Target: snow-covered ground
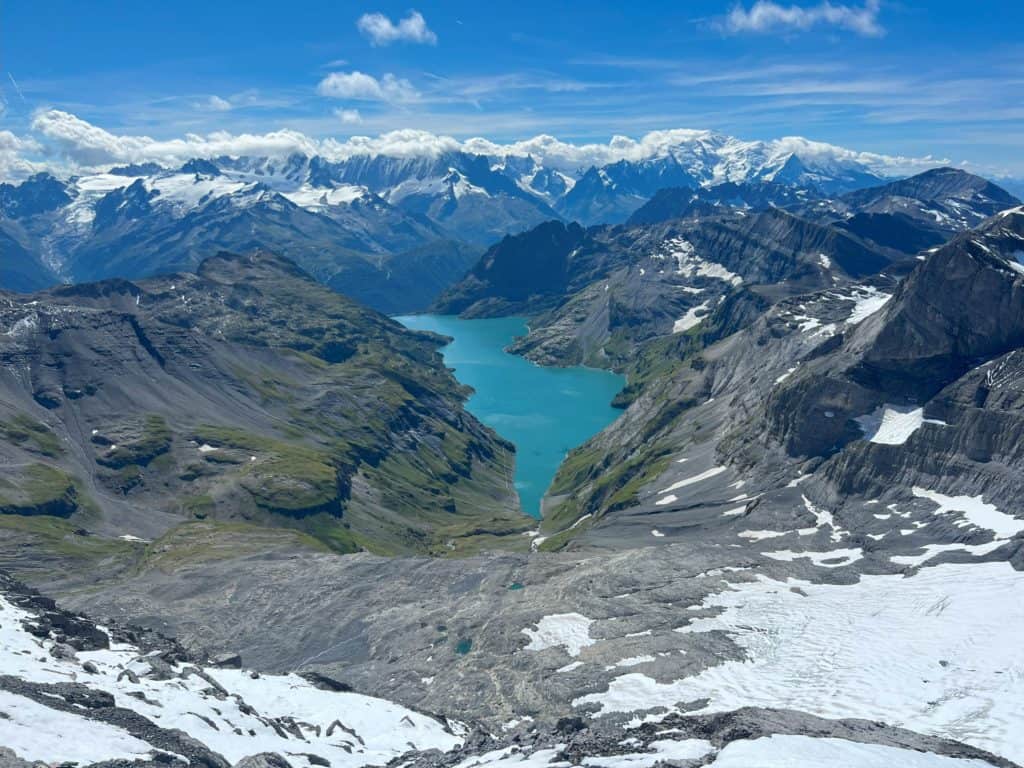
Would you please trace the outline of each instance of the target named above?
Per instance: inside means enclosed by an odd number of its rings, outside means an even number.
[[[696,252],[693,244],[681,237],[667,239],[661,246],[661,250],[653,253],[652,258],[659,260],[675,260],[677,273],[691,278],[704,277],[721,280],[737,286],[742,283],[742,277],[732,272],[722,264],[702,258]]]
[[[711,757],[711,763],[699,762],[712,768],[985,768],[991,764],[978,760],[962,759],[877,744],[861,743],[835,738],[819,738],[791,735],[775,735],[764,738],[735,740],[718,751],[710,742],[700,739],[663,739],[650,742],[643,751],[629,752],[607,756],[584,756],[575,764],[560,758],[561,744],[556,748],[526,752],[512,746],[461,761],[454,768],[570,768],[576,765],[586,768],[650,768],[665,761],[704,761]]]
[[[854,302],[854,307],[845,321],[850,324],[858,324],[883,308],[890,299],[891,295],[879,291],[872,286],[865,286],[856,289],[850,297]]]
[[[634,671],[613,679],[607,691],[580,696],[573,704],[598,706],[600,713],[635,712],[708,701],[698,712],[724,712],[747,706],[794,709],[830,718],[863,718],[962,741],[1019,762],[1024,760],[1024,645],[1019,640],[1024,621],[1024,575],[1005,563],[945,564],[919,570],[912,575],[865,575],[852,585],[815,584],[792,579],[782,582],[765,578],[734,586],[705,600],[699,608],[719,611],[714,617],[693,619],[679,630],[685,634],[723,632],[741,649],[744,659],[725,661],[692,676],[665,683]]]
[[[737,740],[727,745],[711,764],[712,768],[962,768],[980,768],[989,764],[976,760],[965,760],[875,744],[863,744],[841,739],[786,735],[775,735],[770,737],[751,740]]]
[[[232,763],[258,752],[278,752],[296,766],[316,765],[309,757],[327,759],[334,768],[356,768],[367,765],[382,765],[412,749],[452,749],[461,743],[460,736],[439,721],[384,700],[354,693],[321,690],[297,675],[254,675],[247,670],[210,668],[190,673],[187,665],[172,665],[172,676],[155,674],[145,656],[135,647],[114,643],[110,649],[77,653],[77,658],[57,658],[51,652],[56,642],[33,637],[21,624],[33,616],[0,596],[0,673],[33,683],[77,683],[112,694],[116,706],[136,712],[162,729],[180,729]],[[0,744],[13,748],[21,758],[53,762],[143,758],[158,750],[122,728],[90,719],[86,710],[81,715],[48,707],[19,694],[0,692]],[[96,667],[93,673],[83,667],[89,662]],[[219,694],[210,681],[224,689]]]
[[[916,497],[928,499],[939,506],[932,514],[962,514],[964,520],[960,523],[961,527],[974,527],[992,532],[997,539],[1007,539],[1024,530],[1024,519],[1018,519],[998,509],[995,505],[984,502],[983,496],[950,496],[915,486],[912,491]]]

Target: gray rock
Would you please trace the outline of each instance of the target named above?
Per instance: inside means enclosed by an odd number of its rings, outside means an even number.
[[[74,648],[67,644],[63,643],[55,643],[49,650],[50,655],[57,659],[68,660],[72,660],[76,659],[76,652]]]
[[[230,668],[237,669],[242,667],[242,657],[237,653],[229,653],[216,654],[210,660],[210,664],[215,667],[224,668]]]
[[[291,764],[283,757],[276,753],[260,753],[255,755],[244,757],[233,766],[233,768],[292,768]]]

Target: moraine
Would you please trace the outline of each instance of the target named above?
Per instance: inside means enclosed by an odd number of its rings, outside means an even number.
[[[517,446],[515,484],[524,511],[536,517],[540,515],[541,501],[566,453],[614,421],[620,412],[609,404],[625,383],[624,377],[607,371],[583,367],[556,368],[539,366],[504,350],[513,339],[527,332],[525,319],[516,317],[470,320],[438,315],[414,315],[394,318],[410,329],[436,332],[454,339],[442,351],[446,364],[452,367],[458,380],[476,390],[466,405],[474,415]]]

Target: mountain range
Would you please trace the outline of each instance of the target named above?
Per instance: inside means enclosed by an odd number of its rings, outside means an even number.
[[[263,246],[294,260],[320,281],[387,313],[421,310],[474,263],[484,248],[507,234],[522,232],[548,220],[578,221],[585,225],[622,222],[666,186],[700,191],[726,183],[763,185],[772,202],[823,197],[879,183],[880,177],[864,161],[807,141],[747,142],[708,132],[690,132],[640,157],[590,166],[540,154],[486,154],[501,148],[461,149],[405,155],[356,154],[336,160],[317,156],[196,158],[172,169],[148,162],[62,179],[43,172],[18,184],[0,184],[0,237],[10,258],[0,271],[0,287],[26,292],[62,281],[77,282],[114,277],[136,278],[195,268],[206,255],[221,249],[242,252]]]

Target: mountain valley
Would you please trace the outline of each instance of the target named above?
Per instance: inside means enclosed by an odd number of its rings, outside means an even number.
[[[661,156],[572,171],[528,157],[465,152],[429,158],[197,158],[175,169],[137,164],[62,181],[46,175],[0,188],[1,234],[17,255],[0,302],[0,738],[16,768],[65,760],[107,768],[191,765],[250,768],[393,765],[407,768],[824,765],[970,768],[1024,765],[1022,622],[1024,430],[1024,205],[991,181],[945,166],[892,181],[859,164],[831,165],[701,131]],[[506,349],[537,365],[598,367],[626,376],[613,422],[565,455],[535,519],[524,513],[512,481],[521,449],[482,422],[439,333],[411,331],[381,313],[427,310],[468,319],[527,317],[528,331]]]

